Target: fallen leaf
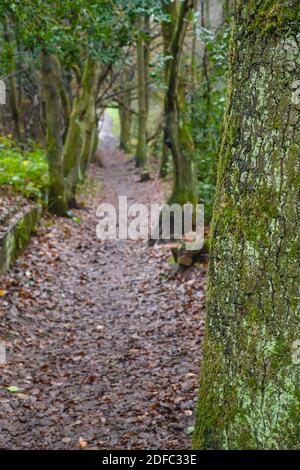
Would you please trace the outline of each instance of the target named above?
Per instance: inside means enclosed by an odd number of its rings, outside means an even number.
[[[16,393],[20,392],[20,390],[18,386],[9,386],[8,388],[7,386],[7,391],[9,391],[11,393]]]
[[[193,426],[191,426],[187,428],[187,434],[189,434],[189,435],[194,433],[195,429],[195,427]]]
[[[67,444],[71,442],[71,438],[67,437],[66,437],[62,439],[62,442],[65,444]]]
[[[23,393],[17,393],[17,397],[20,399],[24,400],[30,398],[28,397],[30,396]]]
[[[87,443],[81,436],[79,439],[79,448],[81,449],[85,449],[87,447]]]

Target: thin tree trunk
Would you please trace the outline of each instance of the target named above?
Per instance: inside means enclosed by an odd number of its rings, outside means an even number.
[[[13,133],[15,139],[21,142],[23,133],[22,132],[20,104],[17,81],[16,76],[15,64],[14,51],[14,45],[12,44],[12,40],[8,22],[3,22],[4,30],[4,36],[6,43],[11,47],[7,48],[8,54],[7,53],[8,67],[7,71],[9,75],[8,81],[9,85],[9,99],[12,118],[14,124]]]
[[[132,102],[132,90],[126,91],[125,93],[125,89],[128,85],[130,78],[132,74],[130,69],[125,69],[122,77],[123,83],[121,83],[120,89],[124,91],[120,99],[119,113],[120,121],[120,147],[125,153],[130,153],[131,147],[131,138],[132,116],[131,108]]]
[[[170,51],[172,40],[176,26],[178,14],[178,1],[176,0],[175,2],[167,4],[162,0],[162,7],[164,14],[168,16],[168,20],[162,21],[163,46],[164,52],[165,60],[164,66],[165,82],[166,86],[168,86],[169,80],[170,68],[171,62],[170,58],[171,50]],[[170,153],[168,145],[166,143],[167,138],[166,134],[166,130],[164,130],[163,145],[163,150],[159,174],[160,178],[164,178],[167,176],[169,155]],[[167,97],[167,93],[165,93],[164,104],[164,111],[166,116],[167,110],[167,106],[168,102]]]
[[[120,134],[120,148],[125,152],[129,154],[130,153],[131,145],[131,135],[132,117],[132,113],[126,109],[119,107],[120,125],[121,129]],[[129,97],[127,101],[126,99],[126,107],[128,105],[127,104],[131,104],[131,100]],[[124,103],[125,105],[125,101],[124,99]]]
[[[190,88],[191,96],[191,121],[192,129],[197,129],[196,116],[196,96],[198,68],[197,65],[197,25],[198,24],[194,23],[193,30],[192,48],[191,57]]]
[[[211,86],[209,72],[209,61],[208,50],[206,44],[204,44],[204,47],[202,63],[202,67],[205,83],[205,90],[203,98],[204,98],[206,106],[206,121],[204,125],[207,130],[210,125],[210,119],[211,97]],[[209,4],[206,0],[201,0],[201,24],[202,28],[210,28],[209,21]]]
[[[300,61],[299,4],[298,0],[258,1],[236,1],[227,114],[219,165],[217,188],[213,222],[207,320],[194,449],[300,449],[299,365],[293,362],[293,347],[299,339],[300,291],[300,224],[299,220],[300,206],[300,159],[299,106],[292,100],[293,84],[299,79]]]
[[[174,164],[174,184],[171,202],[176,202],[180,204],[184,204],[188,202],[196,203],[197,199],[195,173],[193,159],[193,149],[191,146],[191,138],[186,124],[180,120],[180,107],[185,106],[184,98],[180,100],[180,92],[181,66],[184,42],[188,24],[188,14],[192,11],[194,4],[194,0],[185,0],[181,5],[176,28],[171,45],[171,52],[172,58],[170,68],[165,113],[166,123],[165,142],[171,150]]]
[[[138,115],[138,141],[136,151],[136,161],[137,165],[142,171],[142,175],[145,180],[148,176],[149,172],[148,168],[147,145],[147,130],[148,108],[148,95],[146,79],[147,73],[147,59],[146,54],[145,41],[141,34],[140,34],[137,41],[137,58],[138,80],[138,109],[139,107]],[[144,17],[141,14],[138,19],[138,28],[140,32],[145,33],[146,22]]]
[[[145,78],[144,76],[145,90],[146,105],[147,115],[147,119],[148,117],[150,102],[150,92],[148,84],[149,77],[150,53],[150,47],[149,42],[145,41],[144,42],[144,72]],[[145,15],[144,20],[144,33],[146,37],[150,38],[151,31],[150,30],[150,17]],[[146,137],[147,135],[147,128],[146,130]]]

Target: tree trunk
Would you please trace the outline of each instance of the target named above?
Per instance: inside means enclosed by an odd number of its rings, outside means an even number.
[[[174,163],[174,184],[171,202],[175,202],[183,205],[189,202],[194,204],[197,202],[196,183],[193,159],[193,143],[186,123],[180,119],[180,112],[185,106],[185,99],[180,88],[181,70],[181,66],[184,42],[188,24],[188,15],[194,7],[194,0],[185,0],[181,5],[176,28],[170,48],[172,57],[170,68],[167,94],[166,98],[165,117],[166,121],[165,126],[165,142],[171,150]]]
[[[234,0],[225,0],[223,6],[223,14],[224,18],[228,18],[231,14],[233,10],[233,6]]]
[[[99,74],[99,64],[91,58],[88,58],[85,65],[80,88],[78,95],[75,97],[71,114],[69,126],[63,151],[64,172],[67,182],[67,187],[68,199],[70,202],[74,198],[78,182],[83,179],[85,172],[90,161],[95,147],[95,133],[99,131],[97,130],[96,107],[95,107]]]
[[[56,56],[52,56],[53,58],[54,77],[62,105],[62,109],[64,120],[65,129],[67,129],[69,124],[69,120],[71,111],[71,102],[64,80],[62,68],[59,58]]]
[[[147,143],[147,130],[148,108],[148,95],[146,78],[148,75],[147,70],[147,57],[145,41],[140,33],[137,42],[137,58],[138,80],[138,132],[138,141],[136,151],[136,162],[138,167],[141,168],[144,178],[148,173]],[[141,33],[145,34],[146,22],[144,17],[141,14],[138,19],[138,28]]]
[[[7,69],[9,76],[8,80],[9,86],[9,100],[11,112],[13,123],[13,134],[15,139],[20,142],[22,141],[23,134],[22,130],[21,119],[20,101],[19,96],[16,76],[14,52],[15,46],[14,42],[12,40],[8,22],[3,23],[4,34],[4,38],[7,44]]]
[[[205,84],[204,87],[204,93],[203,98],[205,102],[206,112],[205,110],[206,118],[204,124],[204,129],[209,129],[210,124],[211,106],[211,92],[212,92],[211,88],[209,68],[209,57],[208,50],[206,44],[204,44],[204,48],[202,62],[202,71]],[[209,2],[206,0],[201,0],[200,6],[201,18],[201,27],[205,29],[206,28],[210,28],[211,26],[209,23]]]
[[[292,99],[293,85],[299,78],[300,61],[299,4],[297,0],[257,1],[236,1],[227,114],[219,165],[218,181],[213,221],[207,321],[196,428],[194,442],[194,449],[300,449],[299,367],[293,361],[293,348],[300,337],[299,327],[300,305],[300,240],[300,199],[300,154],[299,107]]]
[[[124,152],[129,154],[130,153],[131,143],[131,135],[132,117],[132,113],[126,109],[120,106],[119,110],[120,122],[121,131],[120,132],[120,147]],[[126,102],[127,104],[131,104],[131,100],[129,97]],[[124,99],[124,103],[125,105],[125,101]]]
[[[149,46],[150,35],[151,31],[150,30],[151,25],[150,24],[150,17],[145,15],[144,20],[144,30],[143,28],[144,33],[148,39],[148,40],[144,41],[144,70],[145,96],[146,101],[147,119],[148,117],[150,102],[150,92],[148,84],[149,76],[150,55],[150,44]],[[146,137],[147,135],[147,128],[146,130]]]
[[[120,98],[119,112],[120,122],[120,147],[125,153],[130,153],[131,147],[131,138],[132,116],[131,108],[132,104],[132,90],[126,91],[125,92],[125,88],[129,86],[130,79],[132,74],[130,69],[125,69],[123,74],[121,78],[123,82],[120,87],[121,91],[124,91]]]
[[[47,134],[46,138],[47,144],[47,155],[49,167],[49,176],[50,180],[49,195],[49,210],[54,213],[60,216],[66,215],[67,207],[63,168],[62,145],[63,147],[62,136],[61,106],[59,94],[54,77],[55,75],[56,59],[51,54],[43,53],[41,55],[43,87],[43,92],[46,108],[46,114]]]
[[[168,87],[170,70],[171,60],[170,61],[171,49],[170,51],[173,36],[176,28],[176,24],[178,15],[178,1],[176,0],[175,2],[167,4],[162,0],[162,9],[164,14],[168,16],[168,20],[162,22],[163,47],[165,60],[164,66],[165,83]],[[169,148],[166,143],[167,136],[166,135],[166,130],[164,130],[163,146],[163,150],[159,174],[160,178],[164,178],[167,176],[168,166],[169,152],[170,154]],[[167,109],[167,92],[164,99],[164,109],[166,115]]]

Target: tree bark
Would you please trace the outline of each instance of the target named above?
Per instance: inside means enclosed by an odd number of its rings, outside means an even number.
[[[56,58],[51,54],[41,53],[42,73],[42,78],[43,92],[46,108],[46,115],[47,133],[46,137],[47,147],[47,155],[49,167],[49,176],[50,180],[49,191],[49,200],[48,205],[50,211],[60,216],[64,216],[67,210],[63,165],[62,146],[63,148],[62,133],[61,106],[59,94],[54,77],[55,76]]]
[[[138,141],[136,151],[136,161],[137,167],[141,168],[144,178],[148,173],[147,140],[147,130],[148,108],[148,95],[146,77],[148,76],[147,67],[147,58],[145,40],[142,35],[146,33],[146,23],[145,18],[141,14],[138,18],[138,29],[140,33],[137,42],[137,59],[138,81],[138,133]]]
[[[164,67],[165,83],[167,87],[169,83],[169,78],[171,61],[170,57],[171,53],[171,46],[172,40],[176,26],[179,8],[178,0],[177,0],[172,3],[166,3],[162,0],[162,9],[164,14],[168,16],[168,20],[164,20],[162,23],[163,47],[165,59]],[[168,163],[170,151],[168,146],[166,143],[167,137],[165,128],[164,132],[163,143],[163,150],[159,174],[160,178],[164,178],[167,176],[168,168]],[[165,93],[164,105],[165,115],[167,112],[167,93]]]
[[[129,154],[130,153],[131,145],[131,135],[132,117],[132,113],[126,109],[121,107],[119,108],[120,124],[121,129],[120,134],[120,147],[124,152]],[[131,104],[131,100],[128,96],[128,100],[126,100],[126,104]]]
[[[131,70],[125,68],[123,74],[121,78],[122,81],[120,89],[123,92],[120,98],[119,114],[120,120],[120,147],[124,152],[129,154],[131,149],[131,138],[132,116],[131,108],[132,102],[132,90],[125,91],[128,86],[129,82],[131,78],[132,74]]]
[[[293,84],[299,78],[300,60],[299,1],[236,0],[229,89],[225,127],[219,165],[211,244],[207,323],[204,344],[204,361],[202,367],[196,429],[194,439],[194,449],[300,449],[299,367],[293,361],[293,346],[300,337],[299,327],[300,305],[300,243],[299,239],[300,189],[300,107],[292,100]]]
[[[171,149],[174,165],[174,181],[173,192],[171,198],[171,202],[175,202],[183,205],[189,202],[195,204],[197,201],[196,182],[193,159],[193,142],[189,132],[188,127],[180,118],[180,112],[185,106],[185,99],[180,88],[182,58],[184,42],[188,25],[188,15],[192,10],[194,6],[194,0],[186,0],[181,4],[176,27],[174,33],[170,50],[172,58],[170,66],[168,85],[165,108],[165,143]]]
[[[85,64],[81,83],[79,93],[74,99],[72,111],[70,117],[70,122],[63,150],[64,174],[67,181],[67,189],[68,199],[70,202],[74,198],[78,182],[82,180],[85,174],[88,165],[92,158],[95,145],[95,133],[97,133],[96,103],[99,74],[99,63],[88,57]]]
[[[60,60],[57,56],[54,55],[52,56],[53,60],[54,78],[59,94],[62,106],[62,109],[64,120],[65,129],[67,129],[69,124],[69,120],[71,111],[71,101],[64,81],[62,67]]]
[[[11,110],[11,114],[14,126],[13,129],[13,134],[15,139],[21,143],[23,135],[22,129],[21,116],[20,102],[17,82],[16,75],[15,65],[14,50],[15,46],[12,40],[11,33],[9,29],[9,24],[5,21],[3,24],[4,34],[4,38],[7,44],[7,54],[8,68],[7,70],[9,74],[8,82],[9,84],[9,101]]]

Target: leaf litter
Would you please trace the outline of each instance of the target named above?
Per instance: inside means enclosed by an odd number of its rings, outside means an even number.
[[[86,191],[83,210],[75,210],[73,219],[62,219],[46,216],[26,252],[13,269],[1,279],[1,292],[5,292],[0,301],[0,338],[5,340],[7,351],[7,365],[0,365],[0,448],[19,449],[189,449],[191,445],[204,323],[206,266],[199,265],[175,276],[170,276],[170,248],[164,245],[149,248],[145,241],[99,241],[96,237],[96,208],[102,202],[116,203],[118,195],[127,195],[130,203],[162,203],[165,197],[160,180],[141,183],[131,162],[127,162],[122,154],[114,152],[114,163],[104,168],[94,167],[92,173],[99,186],[99,190]]]

